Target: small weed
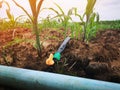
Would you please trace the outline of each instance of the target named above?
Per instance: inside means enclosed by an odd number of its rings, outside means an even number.
[[[5,48],[6,48],[13,45],[20,43],[24,41],[24,39],[22,39],[15,37],[13,41],[8,42],[5,46],[2,47]]]

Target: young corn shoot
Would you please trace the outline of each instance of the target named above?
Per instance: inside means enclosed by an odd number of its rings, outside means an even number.
[[[68,37],[66,36],[67,34],[67,28],[68,30],[67,26],[69,22],[70,19],[72,22],[71,14],[72,16],[72,10],[73,12],[74,8],[70,9],[67,14],[67,16],[61,7],[57,4],[55,2],[55,4],[59,10],[59,12],[57,9],[51,8],[47,8],[50,10],[54,11],[57,15],[52,18],[53,19],[58,18],[61,23],[62,21],[62,24],[64,27],[65,28],[64,37]]]
[[[93,33],[94,34],[92,31],[92,30],[94,26],[93,24],[96,16],[98,15],[94,13],[93,14],[94,5],[95,7],[96,0],[92,0],[91,2],[91,0],[87,0],[87,3],[86,10],[83,17],[86,16],[86,22],[84,24],[84,28],[83,41],[84,41],[88,42],[88,38],[89,39],[91,35],[89,35]],[[94,31],[96,29],[95,27]]]
[[[2,8],[2,5],[3,3],[7,6],[6,13],[9,20],[9,21],[4,20],[7,21],[5,23],[6,25],[5,24],[5,28],[6,26],[7,25],[8,26],[10,26],[7,28],[12,28],[16,26],[17,25],[17,21],[20,17],[24,16],[22,15],[16,18],[14,18],[14,14],[13,16],[10,11],[11,11],[10,8],[10,6],[8,2],[4,0],[2,0],[0,3],[0,8]],[[2,26],[4,27],[4,25]]]
[[[77,9],[76,8],[75,15],[79,17],[81,22],[83,26],[83,32],[82,41],[84,42],[88,42],[92,37],[96,35],[97,29],[97,23],[99,20],[99,15],[93,12],[94,7],[96,2],[96,0],[87,0],[87,4],[85,12],[84,12],[83,16],[82,16],[77,13]],[[83,20],[86,19],[86,21]]]
[[[26,10],[26,9],[19,4],[14,0],[12,0],[15,4],[25,12],[31,21],[32,23],[34,33],[35,31],[36,39],[36,44],[39,57],[41,54],[42,49],[41,48],[40,40],[38,28],[38,16],[42,5],[44,0],[39,0],[38,4],[37,5],[37,0],[29,0],[29,4],[31,8],[32,13],[32,17]]]

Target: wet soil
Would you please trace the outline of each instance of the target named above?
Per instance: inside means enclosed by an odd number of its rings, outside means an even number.
[[[112,82],[120,83],[120,30],[104,30],[99,31],[96,37],[94,38],[88,43],[81,42],[80,40],[72,39],[69,41],[65,49],[61,55],[61,60],[54,65],[52,66],[47,66],[45,63],[46,59],[49,57],[50,53],[55,53],[60,45],[64,39],[63,32],[65,30],[61,29],[56,30],[54,29],[50,29],[42,30],[40,33],[40,37],[43,46],[42,49],[41,57],[38,57],[36,48],[33,41],[35,40],[35,36],[31,30],[26,28],[17,28],[15,29],[8,30],[2,31],[0,31],[0,64],[3,65],[12,66],[29,69],[38,70],[49,72],[58,73],[64,74],[77,76],[80,77],[90,78],[94,79],[107,81]],[[23,39],[20,42],[19,39]],[[16,38],[20,38],[18,39],[16,41]]]

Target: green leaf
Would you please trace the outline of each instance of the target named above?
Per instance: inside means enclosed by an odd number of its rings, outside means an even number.
[[[64,11],[62,9],[58,4],[54,3],[59,9],[62,14],[65,15]]]
[[[88,2],[87,1],[86,12],[85,12],[88,19],[90,15],[93,11],[94,6],[96,2],[96,0],[87,0]]]

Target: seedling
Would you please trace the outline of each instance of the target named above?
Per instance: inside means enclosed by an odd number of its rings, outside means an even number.
[[[96,1],[97,0],[87,0],[87,4],[86,9],[83,15],[84,16],[82,16],[78,14],[77,15],[77,10],[76,8],[75,15],[79,17],[81,22],[83,25],[83,34],[82,41],[84,42],[88,42],[91,38],[92,37],[96,35],[97,29],[97,23],[99,20],[99,15],[98,14],[93,12],[93,9],[95,5]],[[84,19],[86,19],[85,23],[84,20]]]
[[[74,11],[74,8],[70,9],[69,10],[67,14],[67,16],[61,7],[57,4],[55,2],[55,4],[59,10],[59,11],[53,8],[47,8],[50,10],[54,11],[57,15],[52,18],[53,19],[59,18],[58,19],[58,21],[63,23],[61,24],[63,25],[65,29],[64,36],[65,38],[67,35],[67,28],[68,30],[67,26],[70,20],[72,21],[72,20],[71,16],[73,11]]]
[[[8,28],[15,28],[13,27],[17,26],[18,22],[16,21],[24,15],[21,15],[16,18],[15,18],[13,14],[11,14],[11,10],[10,6],[8,2],[4,0],[2,0],[0,3],[0,8],[2,8],[2,4],[4,3],[7,7],[6,11],[7,17],[8,18],[4,18],[2,22],[3,22],[2,25],[3,29]]]

